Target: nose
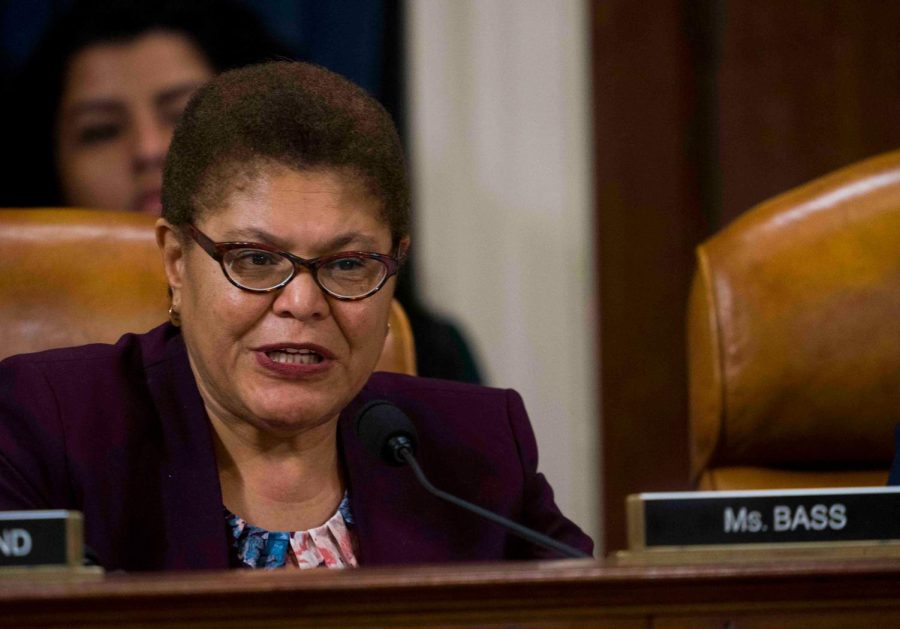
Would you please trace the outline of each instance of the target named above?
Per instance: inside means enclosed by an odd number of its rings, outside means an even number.
[[[133,153],[133,164],[136,175],[149,170],[161,168],[171,139],[171,131],[168,126],[155,115],[149,112],[139,112],[135,115],[134,124]]]
[[[325,294],[315,281],[311,272],[307,269],[299,269],[296,276],[285,286],[278,291],[272,307],[276,315],[284,317],[292,317],[299,320],[317,320],[324,319],[330,312],[330,304]]]

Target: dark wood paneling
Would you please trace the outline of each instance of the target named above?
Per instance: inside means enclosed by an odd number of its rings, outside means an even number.
[[[745,1],[722,2],[721,65],[718,74],[722,197],[720,227],[756,203],[852,162],[900,147],[900,2],[848,0],[783,2],[779,0]]]
[[[629,493],[653,489],[686,489],[688,481],[686,443],[686,369],[684,355],[684,311],[692,264],[692,246],[698,239],[700,216],[696,178],[688,134],[697,105],[694,75],[678,2],[655,3],[653,19],[648,19],[647,5],[626,0],[594,2],[593,29],[594,63],[595,163],[601,380],[600,384],[602,433],[605,550],[624,547],[624,497]]]
[[[0,579],[0,616],[4,627],[141,627],[145,629],[167,627],[223,629],[275,627],[583,627],[615,629],[661,627],[886,627],[900,622],[900,599],[896,596],[900,575],[896,560],[867,560],[746,565],[662,566],[615,567],[593,562],[510,562],[503,564],[428,566],[349,570],[269,571],[232,571],[77,578],[35,573]]]

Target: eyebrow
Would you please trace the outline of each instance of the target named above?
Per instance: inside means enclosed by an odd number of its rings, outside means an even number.
[[[223,236],[225,242],[243,242],[264,244],[278,248],[284,251],[289,251],[290,247],[286,241],[266,231],[255,228],[246,228],[226,231]],[[321,251],[334,252],[346,250],[347,246],[353,244],[354,250],[377,251],[376,239],[367,235],[356,232],[348,232],[336,236],[316,247]]]
[[[72,118],[85,114],[99,113],[116,114],[124,110],[124,106],[120,101],[113,99],[93,99],[77,102],[67,109],[66,114]]]
[[[120,113],[125,109],[125,105],[122,101],[115,98],[95,98],[82,100],[75,103],[67,109],[67,115],[74,117],[86,113],[100,113],[115,114]],[[154,100],[155,107],[164,107],[197,90],[204,83],[192,81],[171,87],[155,95]]]

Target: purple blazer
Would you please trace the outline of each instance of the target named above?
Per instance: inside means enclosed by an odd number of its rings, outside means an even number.
[[[209,422],[189,365],[183,339],[178,329],[168,323],[142,335],[126,334],[114,345],[91,345],[16,356],[0,362],[0,510],[65,508],[84,512],[86,540],[107,570],[215,569],[228,567],[228,549],[222,499]],[[386,466],[364,449],[352,426],[357,410],[370,399],[388,399],[406,412],[418,428],[420,464],[436,486],[591,553],[592,541],[557,509],[548,481],[537,471],[537,446],[521,399],[514,391],[376,372],[339,418],[339,442],[356,525],[359,565],[377,565],[551,557],[551,553],[526,545],[497,526],[428,495],[417,483],[410,469]]]

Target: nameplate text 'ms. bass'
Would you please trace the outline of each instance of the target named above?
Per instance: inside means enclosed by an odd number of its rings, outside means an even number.
[[[785,490],[646,493],[628,496],[629,549],[634,551],[677,547],[681,548],[737,545],[790,544],[900,540],[900,487],[862,487],[856,488]]]

